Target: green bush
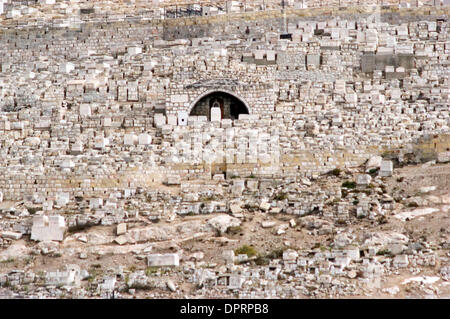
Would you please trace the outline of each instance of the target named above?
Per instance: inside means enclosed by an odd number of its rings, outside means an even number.
[[[282,201],[283,200],[287,199],[287,194],[285,193],[281,193],[277,194],[274,198],[276,200]]]
[[[392,255],[390,251],[391,250],[385,249],[383,250],[381,250],[377,252],[377,255],[380,256],[390,256]]]
[[[342,183],[342,187],[350,189],[355,189],[356,187],[356,182],[352,181],[346,181]]]
[[[337,177],[340,175],[341,171],[341,169],[337,168],[334,169],[328,172],[329,175],[333,175]]]
[[[249,257],[252,257],[257,255],[257,251],[256,250],[253,246],[244,245],[234,251],[236,255],[245,254]]]

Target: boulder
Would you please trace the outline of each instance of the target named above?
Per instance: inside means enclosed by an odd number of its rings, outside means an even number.
[[[382,160],[382,157],[380,156],[374,156],[370,158],[366,164],[366,172],[368,172],[372,169],[380,168]]]
[[[230,216],[228,215],[222,214],[213,218],[208,221],[208,225],[216,230],[221,234],[225,233],[229,227],[236,227],[241,225],[241,221],[238,219]]]

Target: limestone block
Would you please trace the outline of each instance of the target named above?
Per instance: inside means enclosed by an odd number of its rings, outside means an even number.
[[[125,134],[124,137],[124,145],[130,145],[128,146],[135,145],[138,141],[138,137],[134,134]]]
[[[381,166],[382,158],[381,156],[374,156],[370,158],[366,164],[366,171],[367,173],[370,169],[379,168]]]
[[[393,54],[394,52],[394,48],[386,47],[378,47],[377,52],[379,54]]]
[[[70,194],[68,193],[58,193],[56,197],[56,205],[61,207],[64,206],[69,203],[70,199]]]
[[[360,250],[356,247],[351,247],[344,249],[345,255],[352,260],[356,260],[360,259]]]
[[[0,233],[0,237],[4,238],[17,240],[21,238],[22,237],[22,233],[15,232],[9,231],[4,231]]]
[[[233,184],[231,187],[231,191],[232,195],[237,196],[241,196],[245,188],[245,181],[243,180],[233,180]]]
[[[62,241],[64,238],[64,233],[66,229],[64,218],[61,216],[35,216],[33,219],[33,223],[31,233],[31,240],[40,241]]]
[[[261,227],[264,228],[271,228],[275,226],[276,224],[276,222],[274,221],[262,221],[261,223]]]
[[[254,56],[255,60],[263,60],[265,52],[264,50],[255,50],[254,52]]]
[[[43,202],[43,210],[46,211],[51,211],[53,208],[53,201],[49,200],[47,200]]]
[[[385,96],[381,94],[380,95],[377,91],[377,93],[372,93],[372,104],[378,105],[380,104],[384,104],[385,100]]]
[[[181,111],[179,112],[178,113],[178,125],[181,126],[186,126],[188,123],[188,117],[189,117],[187,112]]]
[[[125,234],[127,230],[127,226],[126,223],[121,223],[117,225],[116,234],[119,236]]]
[[[139,145],[147,145],[151,144],[152,139],[150,135],[146,133],[141,133],[138,137],[138,141]]]
[[[395,68],[394,66],[386,65],[385,70],[386,73],[391,72],[395,72]]]
[[[103,126],[106,127],[110,127],[112,123],[112,122],[111,118],[107,117],[107,118],[102,119]]]
[[[91,108],[89,104],[81,104],[80,107],[80,115],[83,116],[91,116]]]
[[[366,201],[362,201],[358,204],[357,208],[356,213],[357,211],[357,216],[358,218],[363,217],[367,217],[369,213],[369,203]]]
[[[51,127],[51,121],[49,120],[41,120],[35,124],[35,128],[42,129],[47,129]]]
[[[344,80],[336,80],[335,83],[335,92],[338,94],[345,94],[346,92],[346,81]]]
[[[347,103],[356,104],[357,102],[357,94],[355,93],[350,93],[345,95],[345,100]]]
[[[103,206],[103,199],[101,198],[91,198],[90,201],[90,209],[97,209]]]
[[[188,102],[188,95],[184,94],[173,94],[175,95],[171,95],[171,103],[184,103]]]
[[[224,181],[225,179],[225,178],[224,174],[215,174],[212,179],[216,181]]]
[[[239,219],[226,214],[222,214],[212,218],[208,221],[207,225],[211,227],[215,230],[219,232],[221,234],[225,233],[230,227],[237,227],[241,225],[241,221]]]
[[[108,138],[100,137],[96,137],[95,140],[95,148],[101,149],[109,145],[109,140]]]
[[[221,120],[221,111],[220,107],[212,107],[211,110],[211,122],[220,122]]]
[[[171,175],[173,176],[168,176],[167,179],[167,185],[180,185],[181,183],[181,177],[178,175]]]
[[[267,61],[275,61],[276,59],[276,51],[272,50],[267,50],[266,53]]]
[[[298,254],[295,250],[291,250],[289,249],[285,251],[284,250],[282,257],[284,261],[296,261],[298,256]]]
[[[75,153],[81,153],[83,150],[83,144],[80,142],[76,142],[71,145],[71,151]]]
[[[247,188],[251,191],[253,192],[258,190],[258,184],[259,184],[258,180],[247,180],[246,185],[247,183]]]
[[[244,282],[245,282],[245,278],[241,275],[233,274],[229,276],[228,290],[229,289],[241,289]]]
[[[381,160],[380,172],[379,170],[379,175],[383,177],[392,176],[393,170],[393,163],[394,162],[390,161],[383,160],[382,162]]]
[[[428,31],[431,32],[435,32],[437,27],[437,25],[435,21],[429,21],[428,24]]]
[[[60,287],[61,286],[71,286],[78,287],[80,286],[81,274],[80,267],[77,265],[67,265],[65,271],[47,272],[45,276],[45,284],[48,285]]]
[[[331,31],[331,38],[334,40],[339,40],[340,38],[340,28],[332,28]]]
[[[399,100],[401,97],[401,90],[399,89],[393,89],[390,91],[391,97],[391,99],[395,100]]]
[[[306,63],[307,65],[311,65],[318,66],[320,65],[320,56],[315,54],[308,54],[307,56]]]
[[[12,129],[15,130],[23,130],[25,126],[23,122],[13,122],[12,125]]]
[[[372,179],[370,175],[366,174],[358,174],[356,178],[356,184],[359,185],[369,185]]]
[[[437,154],[437,160],[439,163],[443,163],[450,162],[450,151],[446,152],[441,152]],[[0,201],[1,203],[1,199]]]
[[[166,125],[166,117],[165,115],[160,113],[156,113],[154,116],[154,123],[155,127],[160,128],[164,125]]]
[[[168,115],[167,116],[167,124],[170,125],[176,126],[177,124],[177,116],[172,114]]]
[[[230,119],[222,119],[221,123],[221,127],[224,128],[231,128],[232,126],[232,120]]]
[[[175,253],[171,254],[151,254],[147,256],[147,266],[152,267],[163,267],[172,266],[176,267],[179,266],[179,255]]]
[[[75,165],[73,161],[66,159],[67,160],[63,160],[60,165],[61,168],[71,168],[75,167]]]
[[[73,70],[75,69],[75,65],[73,63],[67,62],[68,63],[64,63],[60,65],[60,72],[63,73],[69,73]]]
[[[398,255],[394,258],[393,263],[393,265],[398,268],[404,268],[408,266],[409,264],[408,256],[406,255]]]
[[[140,47],[128,47],[127,50],[128,54],[132,55],[136,55],[142,53],[142,48]]]

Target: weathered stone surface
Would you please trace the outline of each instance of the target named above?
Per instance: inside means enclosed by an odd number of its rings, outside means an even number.
[[[393,165],[392,161],[382,161],[381,164],[380,168],[379,175],[383,177],[392,176],[393,170]]]
[[[151,254],[147,256],[147,265],[151,267],[163,267],[172,266],[176,267],[179,266],[179,255],[177,254]]]
[[[17,240],[21,238],[22,236],[22,234],[20,233],[8,231],[4,231],[0,233],[0,236],[3,238],[5,238]]]
[[[116,234],[119,236],[125,234],[127,230],[127,227],[126,223],[121,223],[119,224],[118,225],[116,230]]]
[[[31,232],[31,240],[40,241],[50,241],[54,240],[57,241],[61,241],[64,239],[64,235],[66,228],[64,217],[60,216],[35,216],[33,219],[33,224]]]
[[[212,218],[208,221],[208,225],[212,227],[217,230],[220,234],[222,234],[226,232],[228,228],[240,226],[241,222],[239,219],[226,215],[222,214]]]

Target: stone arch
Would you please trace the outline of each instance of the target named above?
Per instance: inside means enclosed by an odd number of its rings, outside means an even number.
[[[188,114],[191,115],[200,115],[207,116],[210,121],[210,110],[212,106],[217,106],[221,108],[222,114],[222,118],[226,118],[237,119],[239,114],[250,114],[250,109],[247,102],[243,99],[234,93],[227,90],[219,89],[212,90],[208,90],[199,95],[194,101],[190,104]]]

